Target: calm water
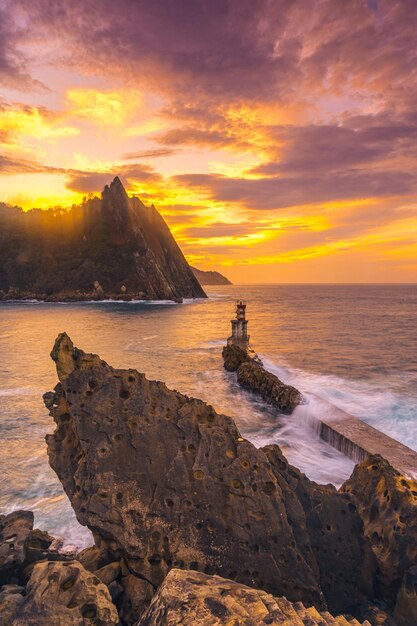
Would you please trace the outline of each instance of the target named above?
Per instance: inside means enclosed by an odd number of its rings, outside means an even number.
[[[314,419],[336,406],[356,415],[417,450],[417,285],[388,286],[280,286],[216,287],[209,288],[210,299],[182,304],[118,303],[51,304],[35,303],[0,303],[0,466],[0,513],[23,507],[34,510],[38,526],[66,539],[66,545],[85,545],[91,542],[89,532],[78,524],[57,478],[48,465],[44,437],[55,426],[43,405],[42,394],[56,385],[56,375],[49,354],[57,333],[66,330],[79,348],[97,353],[115,367],[136,368],[151,378],[163,380],[171,387],[206,400],[218,410],[234,417],[242,433],[257,445],[279,442],[290,461],[317,482],[340,484],[351,472],[354,463],[318,439]],[[309,405],[298,408],[292,416],[284,417],[240,389],[222,365],[221,349],[228,334],[236,296],[246,300],[252,343],[269,369],[304,392],[309,399]]]

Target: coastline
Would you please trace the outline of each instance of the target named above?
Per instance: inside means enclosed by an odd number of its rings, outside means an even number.
[[[12,624],[26,624],[27,616],[42,616],[43,622],[55,626],[57,611],[66,620],[69,610],[83,619],[99,617],[106,626],[121,624],[143,626],[179,623],[181,612],[192,615],[195,626],[205,626],[207,615],[199,605],[212,606],[218,625],[230,623],[230,607],[214,592],[217,581],[242,599],[244,610],[250,611],[245,594],[258,593],[260,599],[273,596],[276,606],[308,618],[312,624],[331,624],[370,625],[394,615],[397,626],[409,626],[409,603],[414,611],[414,600],[410,591],[415,533],[417,483],[406,479],[377,454],[356,466],[350,479],[338,490],[329,485],[317,485],[289,464],[276,444],[258,448],[242,437],[231,418],[217,413],[210,405],[167,388],[163,382],[151,381],[135,370],[116,370],[98,357],[76,348],[66,334],[60,334],[51,353],[60,383],[43,397],[57,430],[46,437],[50,464],[59,477],[80,522],[93,530],[95,546],[72,555],[54,552],[53,537],[33,529],[33,515],[22,511],[0,518],[1,532],[0,553],[9,548],[8,537],[19,537],[19,558],[0,563],[0,608]],[[382,558],[378,548],[380,534],[391,528],[385,538],[386,549]],[[165,622],[165,610],[178,617]],[[52,580],[59,581],[59,594],[55,592]],[[402,529],[401,538],[395,530],[395,524]],[[193,594],[187,586],[192,580]],[[206,596],[207,587],[214,595]]]

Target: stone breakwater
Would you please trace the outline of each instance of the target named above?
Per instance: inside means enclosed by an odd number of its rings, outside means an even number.
[[[253,392],[259,394],[265,402],[279,409],[280,412],[290,414],[298,405],[303,403],[303,398],[301,393],[295,388],[280,381],[277,376],[265,370],[261,362],[257,356],[253,351],[247,351],[234,344],[229,344],[223,348],[224,367],[228,371],[237,373],[237,381],[243,388]]]
[[[33,528],[33,518],[29,512],[14,512],[0,520],[0,625],[26,626],[39,624],[63,626],[77,624],[167,626],[176,624],[234,626],[352,624],[416,625],[417,483],[403,477],[379,456],[372,456],[356,467],[350,479],[341,489],[315,484],[288,463],[276,444],[258,449],[242,437],[231,418],[217,413],[210,405],[167,388],[163,383],[151,381],[135,370],[114,369],[97,356],[75,348],[66,333],[59,336],[51,353],[60,380],[54,390],[45,394],[45,403],[56,424],[55,432],[47,437],[49,461],[62,483],[80,522],[92,529],[95,545],[77,554],[63,555],[53,549],[53,539]]]
[[[410,478],[414,478],[417,473],[417,452],[411,449],[362,421],[347,413],[334,407],[332,415],[319,418],[319,435],[326,442],[356,462],[364,461],[370,454],[380,454],[385,458],[401,473]],[[237,373],[237,381],[243,388],[260,395],[265,402],[275,407],[282,413],[291,414],[297,405],[305,403],[302,394],[295,388],[282,382],[273,374],[265,370],[260,360],[252,349],[244,350],[238,346],[233,344],[225,346],[222,353],[226,370]]]

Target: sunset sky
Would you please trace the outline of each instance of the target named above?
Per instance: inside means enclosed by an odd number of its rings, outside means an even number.
[[[27,208],[77,204],[88,193],[98,193],[117,173],[130,194],[136,194],[146,203],[154,203],[166,219],[189,262],[203,269],[218,269],[236,282],[417,282],[417,2],[413,0],[117,0],[0,0],[0,200]]]

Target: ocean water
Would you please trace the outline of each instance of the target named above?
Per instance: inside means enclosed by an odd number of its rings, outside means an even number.
[[[208,287],[209,299],[175,304],[164,302],[50,304],[34,302],[0,303],[0,514],[23,507],[34,510],[36,525],[63,539],[66,546],[86,546],[92,542],[90,532],[79,525],[58,479],[48,464],[44,436],[55,427],[43,404],[42,393],[53,388],[58,380],[49,353],[59,332],[66,331],[77,346],[88,352],[95,352],[115,367],[136,368],[152,379],[164,380],[170,387],[210,402],[216,410],[233,416],[243,435],[258,446],[273,442],[279,444],[290,461],[317,482],[339,485],[351,474],[354,463],[320,440],[317,433],[317,421],[324,411],[330,412],[338,407],[364,420],[417,450],[417,285],[289,285]],[[223,369],[221,350],[230,331],[236,297],[246,300],[251,342],[269,370],[301,390],[309,401],[290,416],[284,416],[238,387],[234,376]]]

